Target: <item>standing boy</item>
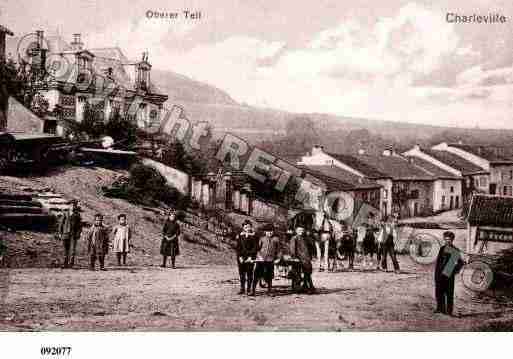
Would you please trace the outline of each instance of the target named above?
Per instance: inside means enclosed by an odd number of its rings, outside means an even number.
[[[172,268],[175,269],[175,262],[176,256],[180,254],[179,247],[179,238],[181,231],[176,215],[175,211],[170,211],[164,224],[161,243],[160,252],[163,257],[163,261],[161,267],[165,268],[167,263],[167,257],[171,256]]]
[[[451,316],[453,315],[455,275],[460,271],[464,264],[459,249],[453,246],[453,242],[455,237],[454,233],[450,231],[446,231],[443,235],[445,245],[441,247],[437,258],[435,270],[435,292],[437,304],[435,313],[443,313]]]
[[[303,274],[303,291],[309,292],[311,293],[315,291],[312,279],[312,261],[311,254],[309,248],[308,238],[304,235],[304,227],[298,225],[296,229],[296,235],[291,238],[290,245],[290,255],[300,261]]]
[[[253,228],[251,221],[245,220],[243,223],[243,231],[236,236],[236,251],[238,268],[240,280],[240,289],[239,294],[241,295],[246,293],[251,294],[252,288],[254,265],[254,260],[256,259],[258,240]],[[246,287],[246,282],[247,284],[247,290]]]
[[[278,258],[279,245],[279,241],[278,237],[274,235],[274,228],[272,224],[268,224],[263,227],[264,236],[259,239],[257,256],[256,257],[256,262],[254,272],[251,295],[255,295],[255,291],[258,281],[262,278],[266,281],[268,294],[270,294],[272,290],[272,281],[274,274],[274,261]]]
[[[100,263],[100,270],[105,271],[104,260],[106,255],[108,251],[109,241],[109,234],[107,229],[103,225],[103,215],[99,214],[95,214],[94,223],[87,233],[86,238],[88,245],[88,253],[90,256],[90,269],[95,270],[96,259],[98,259]]]
[[[127,218],[125,214],[119,214],[118,217],[118,225],[115,226],[112,231],[113,245],[113,250],[116,254],[118,266],[121,266],[121,259],[124,266],[126,264],[126,259],[130,249],[131,245],[131,235],[132,235],[130,227],[127,224]]]

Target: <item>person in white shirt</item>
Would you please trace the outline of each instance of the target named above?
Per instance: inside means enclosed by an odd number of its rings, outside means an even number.
[[[118,217],[118,225],[114,226],[112,231],[113,243],[113,250],[116,254],[117,258],[118,266],[121,266],[121,263],[126,266],[127,253],[128,255],[131,245],[131,230],[127,223],[127,218],[125,214],[120,214]]]

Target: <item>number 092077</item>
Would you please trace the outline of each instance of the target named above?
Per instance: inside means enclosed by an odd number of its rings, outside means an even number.
[[[71,347],[67,347],[63,346],[59,347],[48,346],[44,346],[42,347],[41,348],[41,355],[44,356],[69,356],[71,353]]]

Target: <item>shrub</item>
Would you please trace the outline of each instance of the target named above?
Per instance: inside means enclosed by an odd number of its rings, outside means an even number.
[[[190,199],[182,194],[175,188],[167,185],[165,178],[154,168],[137,163],[130,168],[130,174],[128,178],[122,178],[111,185],[113,186],[103,188],[104,195],[111,197],[121,198],[136,204],[149,205],[157,205],[161,203],[172,206],[179,209],[183,209],[187,207]]]

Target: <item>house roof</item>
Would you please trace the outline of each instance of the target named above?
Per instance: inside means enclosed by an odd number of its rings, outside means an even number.
[[[513,227],[513,197],[497,196],[491,195],[476,194],[473,197],[467,218],[467,221],[472,225],[486,226],[509,227]]]
[[[377,156],[365,155],[361,155],[358,157],[375,168],[391,177],[395,180],[432,180],[437,177],[422,168],[411,163],[404,157],[396,155],[387,155],[389,156],[381,155]]]
[[[107,78],[106,74],[107,68],[113,68],[113,73],[110,77],[117,85],[121,85],[128,90],[136,90],[135,81],[128,75],[128,67],[134,66],[134,62],[130,62],[123,53],[119,47],[93,48],[85,48],[79,51],[73,50],[71,46],[60,36],[50,36],[45,38],[50,52],[55,53],[63,54],[70,63],[75,63],[75,54],[82,51],[90,53],[94,55],[92,65],[95,76]],[[162,94],[162,91],[152,82],[150,76],[150,83],[147,90],[151,94]]]
[[[366,176],[370,178],[391,178],[391,176],[385,173],[380,171],[376,168],[362,161],[359,157],[357,159],[355,156],[344,154],[328,153],[328,155],[334,158],[352,168],[362,173]]]
[[[480,167],[465,159],[457,155],[447,151],[439,150],[426,149],[422,149],[423,152],[443,163],[459,171],[464,175],[481,174],[488,173]]]
[[[404,157],[396,155],[391,155],[387,156],[383,155],[365,155],[352,156],[346,155],[335,155],[337,159],[358,170],[371,178],[391,178],[395,180],[432,180],[439,177],[410,162]],[[350,160],[348,161],[343,161],[343,159]]]
[[[493,147],[481,145],[476,145],[460,144],[458,143],[454,144],[452,143],[448,146],[463,150],[474,155],[485,159],[492,163],[498,163],[513,164],[513,160],[508,156],[504,152],[504,148],[497,147]]]
[[[344,191],[351,191],[357,189],[351,184],[343,181],[333,177],[327,175],[320,171],[311,168],[306,166],[297,166],[301,169],[306,173],[312,176],[321,181],[325,185],[328,192]],[[318,184],[320,183],[315,183]]]
[[[447,171],[446,171],[430,162],[423,159],[416,157],[412,156],[407,158],[411,163],[422,168],[422,169],[426,171],[433,176],[442,179],[461,179],[461,177]]]
[[[335,166],[321,165],[308,165],[307,167],[312,170],[319,172],[323,174],[342,181],[347,183],[351,185],[356,189],[377,189],[381,188],[381,185],[367,178],[363,178],[341,168]]]

